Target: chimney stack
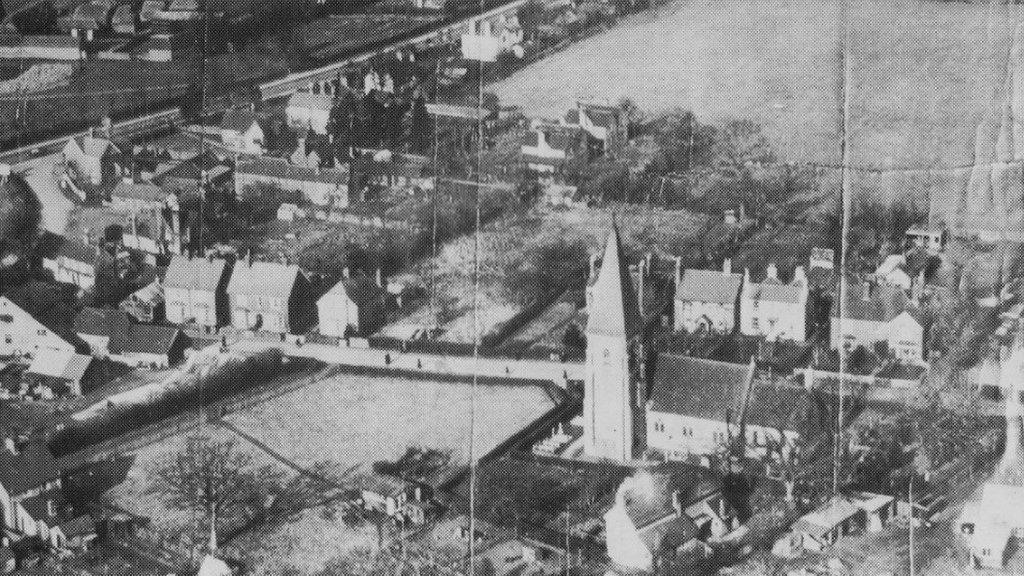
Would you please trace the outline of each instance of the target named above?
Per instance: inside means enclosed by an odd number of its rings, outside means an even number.
[[[375,276],[375,279],[377,286],[382,288],[384,287],[383,282],[382,268],[377,268]]]
[[[672,506],[675,511],[677,517],[682,516],[683,512],[683,508],[682,503],[680,498],[680,494],[678,490],[674,490],[672,493]]]
[[[731,258],[726,258],[723,260],[723,264],[722,268],[723,274],[732,274],[732,265]]]
[[[803,265],[798,265],[794,270],[793,279],[793,283],[807,283],[807,279],[805,271]]]
[[[350,278],[350,270],[348,266],[344,267],[342,271],[342,275],[343,279],[347,279],[346,280]]]
[[[681,267],[681,257],[676,256],[674,260],[675,264],[675,272],[674,274],[675,278],[675,282],[677,289],[681,281],[682,270]]]
[[[872,294],[872,281],[863,281],[863,290],[862,299],[866,302],[871,300]]]
[[[16,442],[12,438],[6,437],[8,438],[4,438],[4,445],[5,449],[13,455],[18,456],[19,452]]]
[[[778,280],[778,271],[777,267],[775,263],[768,263],[766,270],[766,279]]]

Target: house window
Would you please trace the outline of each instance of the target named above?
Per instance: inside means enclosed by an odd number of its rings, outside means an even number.
[[[11,335],[5,335],[5,343],[8,344],[12,344],[12,339]]]
[[[37,335],[40,336],[45,336],[46,334],[46,330],[44,329],[41,329],[37,330]]]
[[[752,328],[755,330],[759,330],[759,319],[755,316],[752,320]]]
[[[13,316],[10,314],[0,314],[0,322],[9,323],[13,323]]]

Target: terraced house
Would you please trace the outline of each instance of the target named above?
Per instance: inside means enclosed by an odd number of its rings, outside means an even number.
[[[178,255],[172,258],[167,271],[163,285],[165,306],[165,314],[167,321],[176,324],[196,324],[209,330],[228,323],[229,319],[227,288],[231,268],[230,263],[223,259],[208,257],[193,257]]]

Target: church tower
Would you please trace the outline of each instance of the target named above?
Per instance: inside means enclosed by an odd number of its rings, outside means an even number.
[[[646,400],[641,382],[643,350],[642,341],[642,324],[632,281],[623,254],[617,225],[613,229],[606,243],[603,260],[594,287],[586,332],[587,342],[585,374],[584,423],[584,452],[587,456],[618,461],[626,461],[639,456],[645,448],[645,429],[644,412]]]

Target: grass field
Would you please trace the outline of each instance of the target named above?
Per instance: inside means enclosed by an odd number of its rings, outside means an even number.
[[[971,161],[977,124],[995,105],[1004,83],[1014,28],[1024,17],[1024,7],[924,0],[850,0],[846,27],[841,24],[840,0],[674,0],[651,12],[637,15],[606,32],[572,46],[492,86],[504,103],[522,105],[528,115],[558,116],[577,98],[614,100],[629,96],[644,110],[654,113],[678,107],[691,109],[707,121],[744,117],[762,124],[786,159],[833,163],[839,159],[839,125],[842,109],[840,53],[842,31],[849,30],[851,149],[853,161],[883,168],[890,166],[960,164]]]
[[[398,458],[410,445],[451,450],[455,461],[467,462],[469,458],[471,386],[464,383],[440,383],[435,381],[342,374],[321,381],[248,410],[230,415],[228,421],[300,464],[308,465],[318,460],[331,459],[345,467]],[[553,406],[552,401],[540,387],[480,386],[477,390],[478,427],[475,436],[476,454],[483,454]]]

